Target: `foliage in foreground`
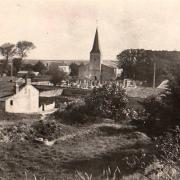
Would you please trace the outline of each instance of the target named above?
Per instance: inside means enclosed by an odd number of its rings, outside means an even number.
[[[144,106],[144,111],[139,114],[139,119],[141,120],[139,125],[141,125],[141,130],[145,131],[152,136],[156,135],[160,135],[164,132],[169,130],[170,129],[174,129],[175,127],[180,125],[180,79],[179,66],[177,66],[174,70],[170,76],[169,81],[169,89],[168,89],[162,93],[157,96],[153,96],[146,99],[142,102],[143,108]],[[138,122],[139,121],[134,121],[134,122]]]
[[[180,177],[180,172],[179,155],[180,149],[179,145],[180,139],[180,131],[179,129],[174,133],[165,133],[163,136],[157,137],[154,141],[155,148],[153,153],[151,154],[147,154],[143,152],[138,155],[133,155],[129,158],[125,158],[127,164],[131,170],[131,172],[135,172],[132,175],[124,176],[120,169],[117,167],[114,171],[110,168],[109,167],[100,174],[101,179],[104,180],[137,180],[142,179],[144,180],[149,179],[153,180],[157,179],[162,180],[178,180]],[[76,172],[76,180],[93,180],[94,178],[93,174],[88,174],[85,172]]]
[[[127,104],[128,102],[127,97],[124,90],[120,87],[114,84],[110,85],[104,85],[103,87],[99,88],[94,88],[90,95],[86,96],[84,102],[85,103],[75,103],[69,104],[65,110],[65,111],[61,112],[57,112],[54,114],[56,118],[60,117],[66,121],[64,122],[68,122],[72,124],[75,123],[81,123],[92,122],[100,118],[107,118],[112,119],[118,122],[122,121],[126,119],[127,111]]]
[[[126,107],[128,102],[127,97],[123,88],[115,84],[111,84],[113,85],[105,85],[102,87],[97,89],[95,88],[90,95],[85,98],[85,102],[86,108],[90,111],[92,115],[96,116],[100,116],[100,117],[113,119],[117,121],[120,121],[125,119],[126,115]]]
[[[119,168],[117,167],[115,171],[114,171],[109,168],[108,167],[106,171],[105,169],[101,175],[101,179],[104,180],[144,180],[156,180],[154,179],[163,180],[179,180],[180,176],[180,169],[175,165],[171,163],[165,164],[164,164],[160,162],[154,162],[154,163],[150,165],[145,169],[144,173],[135,173],[131,175],[127,176],[121,176],[121,172]],[[75,180],[93,180],[94,178],[92,174],[89,174],[85,172],[78,172],[78,170],[75,174]]]

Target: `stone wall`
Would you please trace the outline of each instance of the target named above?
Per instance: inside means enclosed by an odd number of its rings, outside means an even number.
[[[54,109],[55,107],[55,102],[54,102],[50,104],[45,105],[47,104],[45,104],[41,105],[39,109],[41,111],[39,112],[44,111],[49,111]]]
[[[40,92],[40,97],[51,97],[60,96],[62,94],[63,90],[62,88],[60,89],[61,88],[57,89],[45,91]]]
[[[79,67],[79,74],[78,75],[79,79],[83,79],[82,80],[86,78],[89,78],[89,64],[85,65],[83,65]]]
[[[104,81],[115,80],[116,78],[116,69],[112,67],[108,67],[108,66],[102,64],[101,74],[102,72],[101,77],[103,82]]]
[[[67,96],[84,96],[90,93],[92,91],[87,89],[72,88],[64,88],[63,91],[62,95]]]

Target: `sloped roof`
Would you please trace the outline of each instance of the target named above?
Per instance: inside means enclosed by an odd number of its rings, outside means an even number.
[[[118,62],[116,61],[103,61],[102,64],[103,65],[114,68],[117,68],[118,66]]]

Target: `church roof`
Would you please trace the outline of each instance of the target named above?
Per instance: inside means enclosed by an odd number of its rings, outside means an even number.
[[[96,29],[96,31],[94,39],[93,47],[92,48],[91,53],[100,53],[99,42],[98,33],[98,29]]]
[[[116,61],[103,61],[102,64],[103,65],[113,68],[118,68],[118,62]]]

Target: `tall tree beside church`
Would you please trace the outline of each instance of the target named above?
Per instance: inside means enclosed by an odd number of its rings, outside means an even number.
[[[0,46],[0,53],[5,59],[4,63],[3,64],[3,72],[7,72],[7,68],[10,58],[12,58],[15,54],[16,52],[15,45],[11,43],[4,43],[4,44]]]
[[[70,71],[70,76],[78,76],[79,68],[79,66],[75,63],[71,63],[70,65],[71,73]]]
[[[121,53],[117,55],[118,63],[119,68],[123,68],[123,74],[124,78],[128,78],[137,80],[146,81],[146,80],[150,83],[152,83],[153,65],[153,60],[151,56],[151,51],[149,51],[142,49],[128,49],[121,52]]]
[[[30,52],[29,51],[35,48],[35,46],[32,42],[26,41],[20,41],[18,42],[17,42],[16,46],[16,50],[17,56],[18,54],[21,59],[22,59],[26,57],[28,56],[26,55]]]

